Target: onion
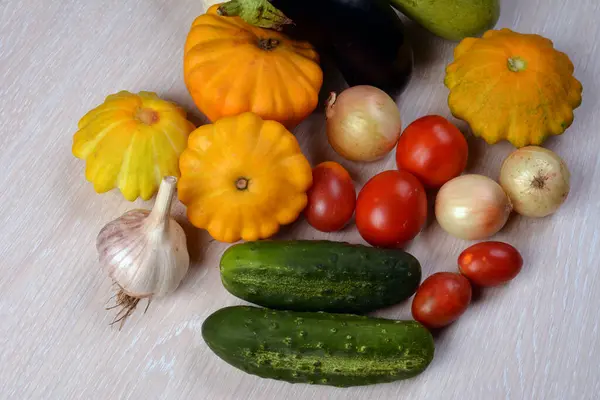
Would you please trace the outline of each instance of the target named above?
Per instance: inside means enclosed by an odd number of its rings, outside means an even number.
[[[562,205],[568,196],[570,189],[570,173],[564,161],[555,153],[547,149],[536,146],[528,146],[515,151],[507,157],[502,166],[500,176],[500,183],[510,198],[517,213],[530,217],[544,217],[553,213]]]
[[[512,210],[512,206],[510,200],[500,185],[486,176],[471,174],[457,177],[444,184],[436,196],[435,211],[436,219],[443,229],[452,235],[462,239],[471,240],[481,240],[494,235],[505,225]]]
[[[344,158],[354,161],[373,161],[381,158],[392,150],[396,144],[401,134],[401,118],[397,105],[391,97],[376,87],[363,85],[348,88],[338,96],[333,91],[328,99],[326,113],[327,122],[326,126],[329,142],[335,151]]]

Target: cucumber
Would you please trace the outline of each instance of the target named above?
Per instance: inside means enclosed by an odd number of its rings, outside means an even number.
[[[221,279],[225,288],[236,297],[267,308],[301,311],[322,311],[361,314],[399,303],[414,294],[421,280],[421,266],[416,258],[400,249],[383,249],[338,242],[297,240],[293,241],[271,241],[249,242],[233,245],[224,252],[220,264]]]
[[[417,321],[397,321],[356,315],[268,310],[249,306],[231,306],[216,311],[205,320],[202,326],[202,335],[209,348],[218,356],[229,364],[250,374],[293,383],[308,383],[344,387],[383,383],[414,377],[426,369],[434,357],[434,343],[431,333]]]

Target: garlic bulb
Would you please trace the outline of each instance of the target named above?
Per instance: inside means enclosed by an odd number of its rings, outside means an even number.
[[[185,234],[182,228],[170,215],[171,204],[177,181],[175,177],[169,176],[162,180],[152,211],[138,209],[132,210],[106,225],[98,234],[96,244],[101,265],[106,268],[109,275],[121,290],[117,296],[117,306],[123,306],[122,314],[117,315],[117,322],[128,317],[141,298],[161,297],[170,293],[176,289],[186,274],[190,264]]]

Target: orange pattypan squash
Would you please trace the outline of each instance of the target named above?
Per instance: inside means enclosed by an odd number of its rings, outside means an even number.
[[[187,207],[187,216],[194,226],[208,230],[212,237],[222,242],[234,242],[242,239],[250,241],[269,237],[276,233],[281,225],[294,222],[307,204],[306,192],[312,184],[312,171],[309,163],[302,153],[295,137],[280,123],[273,121],[264,121],[258,116],[250,112],[231,117],[227,117],[197,129],[190,135],[187,148],[180,157],[181,177],[178,184],[178,197]]]
[[[313,112],[318,102],[318,95],[323,78],[318,55],[309,43],[293,41],[284,35],[275,31],[252,26],[238,17],[225,17],[217,14],[218,5],[214,5],[205,14],[200,16],[194,21],[186,41],[184,53],[184,77],[186,85],[196,105],[212,122],[222,117],[237,115],[243,112],[253,112],[265,119],[278,121],[291,129]]]
[[[72,152],[75,157],[86,160],[86,179],[93,183],[96,192],[103,193],[118,187],[125,198],[133,202],[138,196],[145,200],[150,199],[157,191],[163,176],[179,176],[178,159],[185,147],[189,133],[195,129],[194,125],[186,119],[186,112],[173,103],[161,99],[153,92],[141,92],[136,95],[125,90],[107,97],[104,103],[90,111],[79,121],[78,129],[73,138]]]
[[[483,138],[490,144],[506,139],[516,146],[539,145],[550,135],[561,135],[573,122],[573,110],[581,104],[582,84],[573,77],[574,67],[567,55],[554,49],[552,41],[538,35],[517,33],[507,29],[487,31],[482,38],[466,38],[455,48],[454,61],[446,69],[445,85],[450,89],[448,102],[453,115],[468,122],[474,134]]]

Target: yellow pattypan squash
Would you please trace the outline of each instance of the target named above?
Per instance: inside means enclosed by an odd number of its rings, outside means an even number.
[[[145,200],[150,199],[156,192],[163,177],[169,175],[179,177],[178,158],[185,148],[189,133],[195,129],[194,125],[186,119],[186,113],[175,104],[161,99],[153,92],[141,92],[135,95],[125,90],[107,97],[104,103],[89,112],[79,121],[78,129],[73,138],[72,152],[75,157],[86,160],[86,179],[93,183],[96,192],[103,193],[118,187],[127,200],[132,201],[139,196]]]
[[[481,137],[491,144],[506,139],[516,147],[539,145],[550,135],[561,135],[573,122],[573,110],[581,104],[582,84],[573,76],[574,68],[567,55],[554,49],[552,41],[538,35],[517,33],[507,29],[487,31],[482,38],[466,38],[455,49],[454,60],[446,69],[445,85],[450,89],[448,102],[453,115],[468,122],[474,134]]]
[[[220,119],[213,124],[205,125],[197,129],[190,135],[187,148],[182,154],[180,160],[181,177],[178,184],[178,197],[187,207],[188,218],[194,226],[207,230],[213,238],[225,242],[234,242],[242,239],[251,241],[270,237],[279,230],[280,225],[292,223],[296,219],[307,204],[306,192],[312,184],[311,166],[302,153],[296,138],[280,123],[273,121],[264,121],[254,113],[247,112],[239,115]]]

